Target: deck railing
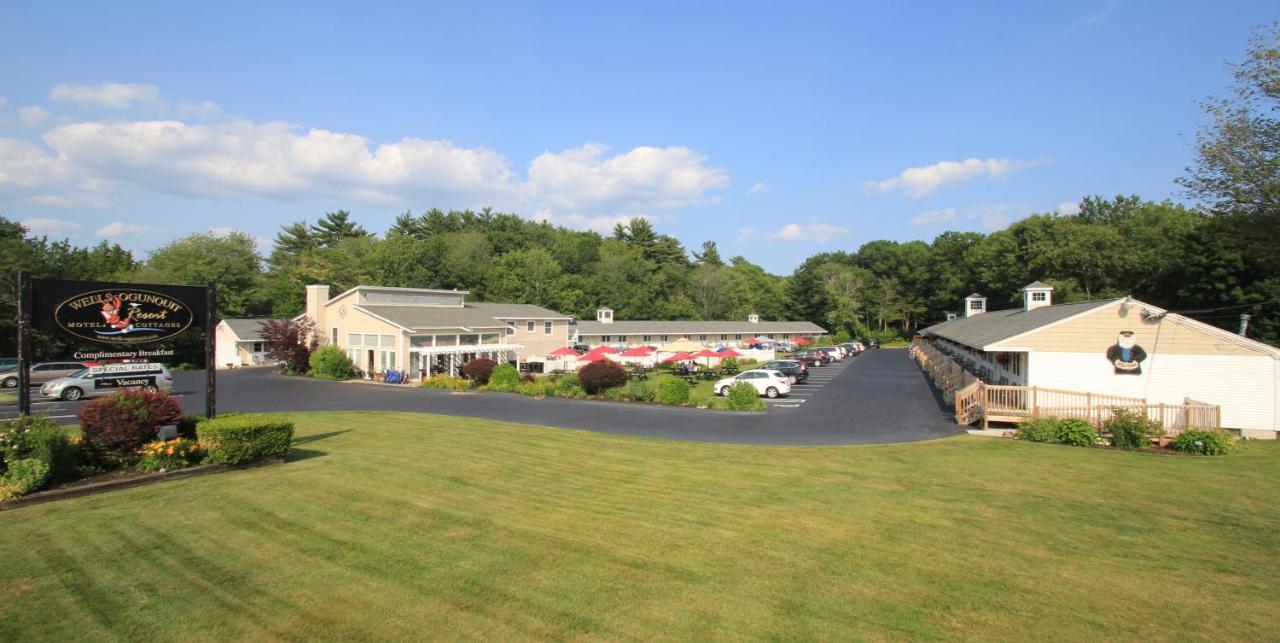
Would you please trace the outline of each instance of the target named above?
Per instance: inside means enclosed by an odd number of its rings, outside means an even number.
[[[1168,436],[1174,436],[1189,428],[1221,428],[1221,406],[1187,399],[1182,404],[1150,403],[1147,399],[1049,388],[987,384],[964,370],[959,364],[929,344],[920,344],[913,348],[912,356],[930,376],[948,403],[954,404],[956,422],[965,426],[981,420],[985,429],[992,422],[1019,422],[1025,419],[1043,417],[1080,418],[1100,427],[1120,409],[1143,415],[1161,424]]]

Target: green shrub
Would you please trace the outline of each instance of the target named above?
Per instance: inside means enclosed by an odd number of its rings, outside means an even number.
[[[326,379],[345,380],[354,377],[355,366],[343,350],[336,345],[324,345],[317,348],[309,357],[309,376]]]
[[[676,377],[664,377],[659,382],[657,396],[660,403],[671,405],[681,405],[689,402],[690,392],[690,386],[687,381]]]
[[[633,401],[648,402],[656,401],[657,393],[653,386],[645,381],[637,380],[633,380],[627,384],[627,390],[630,397]]]
[[[1023,421],[1019,424],[1015,435],[1017,439],[1033,442],[1048,443],[1056,442],[1060,420],[1054,416],[1045,418],[1035,418]]]
[[[726,358],[721,361],[720,367],[724,369],[731,370],[739,370],[741,366],[738,358]]]
[[[473,385],[472,381],[461,378],[444,375],[436,375],[431,377],[422,379],[419,386],[423,388],[462,391],[470,390]]]
[[[1155,439],[1163,435],[1163,428],[1160,423],[1149,419],[1144,415],[1123,409],[1114,409],[1112,417],[1103,424],[1104,428],[1111,433],[1111,442],[1115,447],[1130,449],[1141,449],[1148,448]]]
[[[613,401],[629,401],[630,397],[625,387],[615,387],[606,389],[602,391],[603,398]]]
[[[755,387],[748,382],[743,382],[739,381],[729,388],[728,395],[725,396],[728,408],[732,410],[759,410],[765,407],[764,402],[760,399],[759,394]]]
[[[290,448],[294,427],[292,422],[284,416],[264,414],[241,414],[224,416],[201,422],[197,427],[200,448],[207,452],[206,461],[219,464],[234,465],[265,458],[285,455]]]
[[[490,375],[488,386],[490,390],[509,392],[514,391],[521,381],[520,374],[514,365],[504,363],[495,367]]]
[[[581,387],[577,375],[573,374],[567,374],[555,380],[555,385],[557,393],[565,392],[574,390],[581,391]]]
[[[1073,446],[1091,446],[1097,443],[1099,437],[1097,432],[1093,426],[1085,420],[1073,418],[1061,420],[1056,428],[1055,441],[1061,443]]]
[[[497,366],[497,362],[490,358],[475,358],[462,367],[463,374],[477,385],[484,385],[488,383],[493,371]]]
[[[139,447],[156,438],[160,427],[178,422],[182,415],[178,400],[163,392],[149,392],[141,390],[125,390],[118,393],[89,402],[78,414],[84,438],[92,449],[130,459]]]
[[[1223,455],[1232,451],[1236,444],[1236,438],[1227,431],[1211,429],[1189,429],[1177,437],[1171,444],[1172,448],[1180,451],[1202,455]]]
[[[46,486],[50,478],[50,469],[48,464],[36,458],[24,458],[8,462],[8,469],[3,479],[0,491],[3,495],[0,499],[6,499],[27,494],[38,490]]]
[[[580,369],[578,375],[581,387],[589,394],[599,394],[605,390],[623,386],[630,379],[626,369],[619,364],[608,359],[603,359],[590,363]]]
[[[555,389],[555,385],[549,382],[544,384],[540,382],[523,382],[515,386],[514,392],[531,397],[542,397],[550,394],[554,394]],[[494,386],[491,379],[491,387]]]
[[[748,358],[738,359],[738,365],[740,369],[746,370],[756,366],[761,363],[760,360]]]

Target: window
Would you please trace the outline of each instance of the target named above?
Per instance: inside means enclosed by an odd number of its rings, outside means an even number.
[[[500,344],[500,335],[497,333],[486,333],[481,335],[481,344]]]
[[[348,334],[347,338],[347,342],[348,346],[361,346],[363,343],[363,336],[360,334]]]
[[[506,325],[506,335],[509,337],[513,336],[516,332],[517,327],[515,321],[508,321]]]
[[[651,341],[651,336],[647,335],[644,335],[642,339],[643,343],[647,343]]]
[[[336,346],[338,343],[339,333],[338,329],[335,327],[331,329],[331,344]]]
[[[667,335],[663,335],[660,337],[660,341],[665,342],[669,341],[669,336]]]
[[[365,346],[376,347],[379,345],[378,335],[372,334],[365,334],[364,337],[364,341],[363,343]]]
[[[704,342],[707,341],[707,336],[706,334],[702,334],[701,336],[700,334],[700,341]]]
[[[743,338],[741,334],[735,334],[734,337],[735,340],[742,340],[742,338]]]
[[[969,303],[969,310],[984,310],[984,302],[981,300],[971,300]]]
[[[479,334],[466,334],[460,336],[459,341],[459,345],[475,345],[479,344]]]
[[[435,346],[455,346],[458,342],[458,335],[435,335]]]
[[[611,336],[607,335],[603,335],[602,337],[601,335],[601,342],[604,343],[609,343],[611,340]]]
[[[1047,300],[1047,293],[1043,292],[1031,292],[1031,301],[1042,302]]]
[[[433,339],[434,339],[432,335],[410,335],[410,346],[413,348],[422,348],[434,346]]]
[[[553,322],[547,320],[544,324],[544,334],[551,335],[553,331]]]
[[[721,334],[720,337],[720,341],[727,341],[728,337],[729,336],[725,334]]]
[[[380,345],[384,348],[392,348],[396,347],[395,336],[391,335],[381,335],[381,343]]]
[[[252,352],[259,353],[263,352],[263,342],[254,342],[252,346]]]
[[[621,343],[626,343],[628,338],[624,335],[620,336],[619,335],[618,341]]]
[[[527,332],[531,332],[529,333],[535,332],[535,328],[536,322],[531,320],[527,322]]]

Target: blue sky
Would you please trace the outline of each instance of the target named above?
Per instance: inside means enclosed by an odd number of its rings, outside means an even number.
[[[1241,59],[1250,29],[1279,17],[1271,3],[1028,3],[859,7],[849,3],[786,9],[763,3],[531,3],[364,7],[356,3],[65,4],[5,2],[0,27],[0,213],[48,235],[88,243],[107,237],[142,253],[184,233],[235,228],[269,241],[281,224],[344,208],[369,229],[382,232],[400,211],[487,206],[576,227],[607,229],[621,217],[645,215],[693,249],[714,238],[725,256],[741,254],[775,272],[788,273],[807,256],[880,238],[929,240],[946,229],[990,231],[1033,212],[1065,211],[1084,194],[1136,194],[1152,199],[1180,198],[1173,181],[1192,160],[1191,143],[1203,117],[1196,101],[1225,93],[1231,77],[1223,61]]]

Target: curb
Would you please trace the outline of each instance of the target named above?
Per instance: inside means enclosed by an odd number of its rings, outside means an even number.
[[[27,506],[121,489],[148,485],[164,481],[180,479],[284,463],[284,457],[267,459],[243,465],[232,466],[216,464],[202,465],[172,471],[151,473],[71,487],[38,492],[6,501],[0,502],[0,512]]]

